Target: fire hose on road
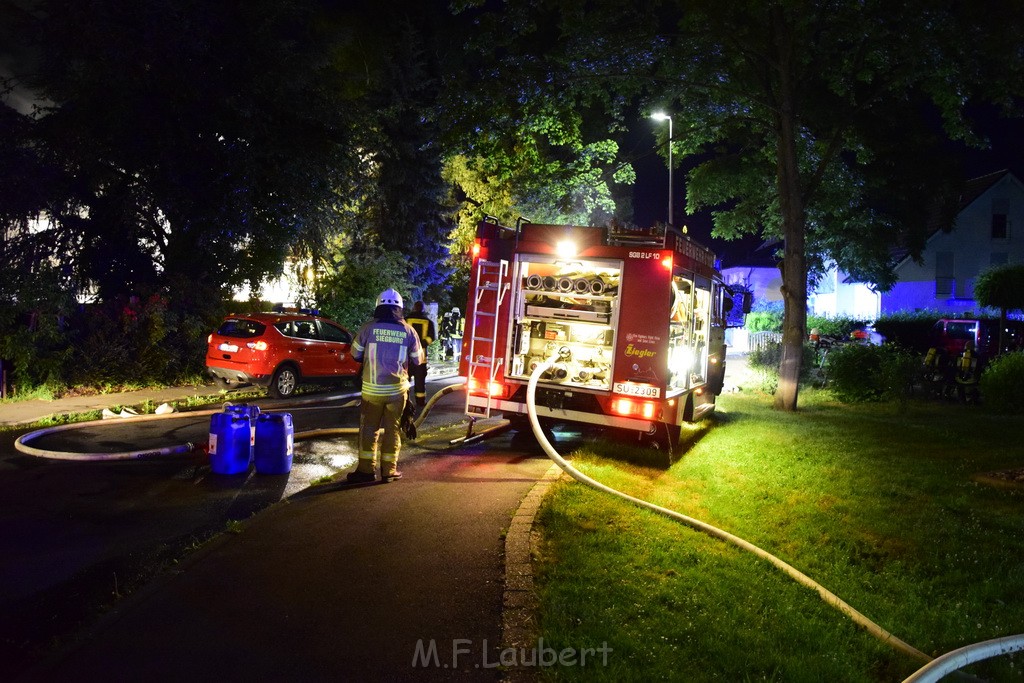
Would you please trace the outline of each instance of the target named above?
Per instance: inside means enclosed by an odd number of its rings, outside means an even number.
[[[21,436],[15,442],[15,448],[20,452],[36,457],[61,460],[82,461],[108,461],[153,459],[190,453],[196,449],[196,445],[189,442],[153,449],[143,449],[115,452],[84,453],[69,451],[49,450],[30,445],[31,442],[47,435],[69,430],[111,423],[102,419],[87,422],[73,423],[40,429]],[[219,413],[221,409],[175,413],[140,415],[125,418],[113,424],[134,423],[161,420],[191,418],[209,416]],[[341,434],[353,434],[359,432],[356,427],[297,433],[294,438],[299,439]],[[302,400],[288,400],[287,407],[299,406],[322,401],[357,397],[359,394],[345,393]]]
[[[220,412],[220,409],[177,413],[140,415],[125,418],[115,423],[103,420],[67,424],[44,428],[23,435],[15,441],[15,448],[20,452],[39,458],[76,461],[109,461],[153,459],[188,454],[196,449],[196,444],[188,442],[165,447],[114,452],[86,453],[45,449],[30,445],[29,443],[45,436],[65,431],[103,424],[117,424],[134,423],[158,420],[190,418],[211,416]],[[298,432],[293,436],[297,440],[359,434],[357,427],[341,427]],[[435,404],[443,397],[464,387],[465,380],[447,386],[433,395],[413,423],[417,429]],[[336,399],[357,398],[359,393],[345,393],[302,400],[289,400],[285,405],[289,407],[299,406]]]

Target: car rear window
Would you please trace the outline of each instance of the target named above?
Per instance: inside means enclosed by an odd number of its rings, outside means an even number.
[[[217,335],[236,338],[248,338],[257,337],[263,334],[266,329],[265,325],[254,320],[229,318],[224,321],[217,331]]]
[[[974,340],[977,322],[949,322],[946,326],[947,334],[950,338],[955,339]]]

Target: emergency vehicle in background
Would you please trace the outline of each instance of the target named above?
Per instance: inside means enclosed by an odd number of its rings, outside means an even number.
[[[732,297],[722,280],[712,252],[673,227],[638,230],[522,223],[513,230],[486,220],[479,224],[472,252],[472,264],[460,372],[467,380],[466,414],[474,419],[499,414],[509,419],[517,430],[528,430],[527,385],[532,372],[544,361],[552,363],[539,379],[534,401],[541,424],[576,422],[634,431],[643,444],[672,451],[678,442],[681,424],[699,420],[712,411],[724,382],[726,313],[732,308]]]

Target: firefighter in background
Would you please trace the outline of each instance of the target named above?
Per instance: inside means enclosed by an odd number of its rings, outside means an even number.
[[[401,444],[400,423],[405,407],[409,386],[409,367],[415,367],[426,360],[417,332],[403,319],[403,299],[394,289],[387,289],[379,295],[372,322],[364,326],[355,337],[352,346],[352,357],[363,365],[361,375],[362,380],[359,437],[359,452],[357,470],[348,474],[347,481],[356,483],[374,481],[378,448],[380,453],[382,481],[388,482],[402,477],[397,465]]]
[[[464,331],[464,321],[458,307],[454,307],[451,311],[447,312],[443,317],[442,326],[442,334],[444,341],[445,356],[447,360],[459,360],[461,356],[461,350]]]
[[[426,357],[428,347],[434,341],[436,334],[434,322],[430,319],[424,311],[424,302],[416,301],[413,306],[412,312],[406,318],[406,322],[417,332],[424,355],[424,362],[418,365],[413,366],[409,369],[414,381],[414,391],[416,403],[420,408],[426,405],[426,379],[428,371]]]
[[[978,384],[982,367],[982,361],[975,349],[973,340],[967,340],[963,351],[960,357],[956,362],[956,381],[958,397],[962,402],[977,402],[979,397]]]

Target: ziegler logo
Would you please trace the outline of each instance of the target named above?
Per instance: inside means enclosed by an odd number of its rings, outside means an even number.
[[[652,358],[658,353],[649,349],[643,349],[635,348],[633,344],[629,344],[625,350],[625,355],[630,357],[641,358]]]

